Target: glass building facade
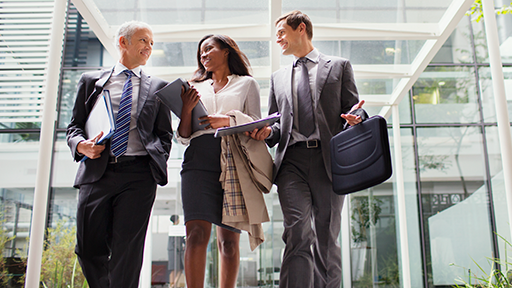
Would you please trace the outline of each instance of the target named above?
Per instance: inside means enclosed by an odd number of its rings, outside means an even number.
[[[396,173],[383,184],[347,196],[343,212],[342,232],[339,239],[342,247],[344,287],[451,287],[459,278],[470,282],[469,270],[480,275],[478,265],[488,273],[491,267],[488,257],[505,257],[507,248],[500,236],[511,241],[504,179],[512,176],[503,174],[502,159],[484,22],[477,22],[464,15],[414,83],[396,103],[398,114],[387,113],[391,150],[394,155],[396,145],[401,145],[403,181],[399,184]],[[122,1],[94,1],[110,32],[123,22],[134,19],[148,22],[154,28],[156,44],[145,71],[167,80],[179,77],[189,78],[195,69],[198,37],[194,38],[184,32],[198,30],[194,35],[231,32],[242,50],[249,58],[261,90],[262,115],[266,115],[270,76],[275,47],[270,34],[275,1],[205,0],[181,1]],[[359,93],[368,103],[366,109],[371,116],[382,113],[386,105],[372,100],[392,95],[401,81],[411,76],[401,72],[403,66],[414,65],[429,39],[389,39],[325,34],[329,27],[350,27],[355,24],[437,24],[450,7],[451,1],[381,1],[323,0],[313,1],[281,0],[278,14],[298,9],[310,16],[320,37],[312,42],[322,53],[348,58],[354,66]],[[56,128],[51,164],[47,227],[54,227],[60,222],[71,228],[75,225],[78,190],[72,188],[77,166],[73,161],[64,138],[74,102],[77,83],[82,72],[112,67],[118,55],[112,55],[112,47],[100,37],[98,28],[91,28],[79,7],[86,1],[72,1],[67,8],[62,66],[60,76]],[[14,120],[8,115],[0,119],[0,193],[3,231],[13,238],[4,246],[4,257],[26,258],[34,199],[41,121]],[[158,188],[147,244],[151,262],[152,286],[165,285],[169,278],[167,244],[172,231],[170,215],[182,215],[179,172],[185,147],[175,142],[168,162],[169,184]],[[281,239],[283,219],[275,187],[265,198],[271,221],[263,224],[266,241],[254,251],[250,250],[247,234],[241,236],[241,258],[237,287],[277,287],[284,245]],[[512,113],[512,15],[497,15],[497,22],[509,117]],[[0,94],[8,95],[21,87],[14,78],[24,76],[21,72],[9,76],[7,45],[0,47],[0,68],[12,79],[0,80]],[[218,262],[214,229],[209,245],[205,287],[218,287]],[[410,276],[404,282],[401,233],[406,233]],[[404,187],[405,213],[399,218],[399,185]],[[7,96],[0,99],[0,117],[11,110]],[[293,58],[278,56],[278,66],[288,65]],[[393,117],[399,117],[400,129],[392,129]],[[40,99],[32,94],[27,105]],[[178,127],[178,119],[173,115],[173,128]],[[495,2],[498,7],[507,3]],[[29,77],[40,77],[36,72]]]

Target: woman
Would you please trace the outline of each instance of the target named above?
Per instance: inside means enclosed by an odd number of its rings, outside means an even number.
[[[203,287],[205,272],[207,246],[209,241],[212,222],[217,225],[217,242],[220,254],[220,288],[235,288],[239,264],[239,248],[240,230],[222,224],[223,191],[219,179],[221,171],[220,161],[221,139],[212,137],[216,129],[230,126],[230,116],[225,115],[229,111],[238,110],[256,120],[261,117],[258,83],[249,75],[249,61],[230,37],[222,35],[207,35],[199,42],[197,54],[198,67],[191,82],[199,94],[186,93],[182,96],[183,104],[180,123],[178,129],[178,139],[181,143],[190,144],[185,153],[181,174],[182,178],[182,195],[186,227],[185,271],[187,288]],[[199,102],[199,96],[210,115],[201,118],[203,124],[207,125],[205,129],[192,133],[191,116],[192,109]]]

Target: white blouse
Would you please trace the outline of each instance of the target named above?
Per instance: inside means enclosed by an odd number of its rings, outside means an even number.
[[[248,76],[228,75],[228,83],[216,93],[212,85],[214,80],[208,79],[202,82],[190,82],[197,90],[201,96],[201,100],[206,108],[209,115],[219,114],[224,115],[228,112],[234,110],[238,110],[256,120],[261,118],[260,95],[260,91],[258,83],[253,77]],[[193,138],[206,134],[211,134],[215,133],[216,129],[207,129],[194,132],[188,139],[180,136],[177,130],[176,134],[178,142],[184,145],[188,145]]]

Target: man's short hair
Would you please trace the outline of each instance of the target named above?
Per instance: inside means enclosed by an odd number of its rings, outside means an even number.
[[[123,37],[127,39],[129,44],[131,44],[131,37],[140,29],[144,29],[142,28],[148,29],[152,31],[151,27],[146,23],[145,22],[137,21],[130,21],[122,24],[118,29],[116,33],[116,43],[115,43],[118,50],[119,50],[119,41],[121,37]]]
[[[305,14],[300,11],[296,10],[289,12],[281,16],[276,20],[275,25],[277,26],[278,23],[284,20],[285,20],[287,25],[288,25],[294,30],[296,30],[298,26],[302,23],[304,23],[306,27],[306,32],[309,40],[311,40],[313,36],[313,30],[312,23],[309,17]]]

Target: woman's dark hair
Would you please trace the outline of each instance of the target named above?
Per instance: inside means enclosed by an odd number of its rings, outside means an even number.
[[[228,66],[231,74],[242,76],[250,76],[249,70],[250,68],[250,64],[248,59],[246,55],[241,51],[236,43],[233,39],[228,36],[224,35],[215,35],[211,34],[203,37],[199,42],[197,52],[197,57],[198,69],[194,73],[191,81],[196,82],[201,82],[212,77],[212,73],[206,71],[205,67],[201,64],[201,46],[205,40],[212,38],[219,46],[222,50],[227,48],[229,52],[228,57]]]

